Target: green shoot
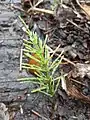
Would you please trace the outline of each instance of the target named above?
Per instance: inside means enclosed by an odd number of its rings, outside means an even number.
[[[19,17],[23,24],[24,24],[26,31],[25,31],[29,39],[30,40],[24,40],[23,43],[24,47],[23,51],[23,55],[24,55],[26,59],[35,61],[35,62],[39,64],[22,63],[22,68],[23,68],[29,71],[30,70],[34,71],[34,73],[36,76],[37,77],[23,78],[18,79],[24,82],[31,82],[39,86],[38,87],[38,88],[31,91],[32,93],[36,92],[40,92],[45,94],[51,97],[53,97],[57,90],[61,79],[61,77],[59,74],[56,78],[55,75],[56,77],[56,71],[60,64],[61,64],[63,55],[62,57],[63,51],[53,62],[53,57],[57,50],[60,46],[57,47],[55,51],[54,50],[51,56],[48,48],[48,47],[46,43],[47,37],[44,42],[44,44],[40,39],[36,33],[30,31],[27,27],[25,23],[21,17]]]

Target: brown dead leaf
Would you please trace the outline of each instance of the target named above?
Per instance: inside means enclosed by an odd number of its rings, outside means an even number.
[[[68,95],[72,97],[73,98],[79,99],[80,100],[86,103],[89,103],[90,105],[90,97],[88,96],[86,96],[79,91],[75,86],[71,86],[73,87],[69,87],[68,90]]]
[[[80,88],[77,87],[79,86],[75,86],[70,79],[71,78],[67,79],[67,92],[68,96],[71,96],[69,97],[74,98],[80,100],[85,103],[89,103],[90,105],[90,96],[86,96],[81,92]]]

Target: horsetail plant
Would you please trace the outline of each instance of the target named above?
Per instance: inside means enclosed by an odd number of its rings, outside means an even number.
[[[56,77],[56,71],[60,64],[61,64],[63,56],[63,51],[53,62],[53,57],[55,54],[57,50],[60,46],[58,46],[54,52],[50,55],[50,52],[49,47],[46,43],[47,37],[44,42],[43,44],[42,40],[38,37],[37,33],[31,32],[27,27],[27,26],[21,17],[19,17],[23,24],[25,28],[25,31],[27,35],[29,40],[23,40],[24,49],[23,50],[23,55],[24,55],[26,59],[35,61],[39,65],[35,64],[31,64],[27,62],[22,63],[22,68],[23,68],[29,71],[30,70],[34,71],[35,76],[31,77],[22,78],[18,79],[21,80],[25,82],[31,82],[38,85],[38,88],[35,89],[31,91],[31,93],[38,92],[40,92],[50,96],[53,97],[53,96],[57,90],[61,79],[61,75]],[[35,54],[35,56],[32,55]]]

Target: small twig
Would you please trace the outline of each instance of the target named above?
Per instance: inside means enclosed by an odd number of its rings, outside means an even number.
[[[18,10],[26,13],[23,9],[19,7],[12,4],[11,3],[11,7]]]
[[[76,17],[82,18],[82,17],[75,7],[72,1],[71,4],[74,10],[72,11],[78,16]]]
[[[74,66],[76,66],[75,63],[74,63],[66,58],[64,56],[62,59],[67,62],[73,65]],[[48,50],[49,49],[51,53],[54,53],[54,50],[48,46]],[[55,53],[56,56],[59,56],[59,54]]]
[[[48,34],[52,32],[53,32],[54,28],[49,28],[48,30],[44,32],[44,34]]]
[[[22,12],[28,15],[27,11],[26,11],[23,9],[19,7],[12,4],[11,7],[20,11],[21,12]]]
[[[31,7],[33,6],[31,0],[29,0],[29,3]]]
[[[54,15],[54,11],[50,10],[48,10],[44,9],[34,7],[30,8],[27,12],[28,13],[32,11],[41,12],[41,13],[45,13],[49,14]]]
[[[75,82],[86,87],[89,87],[87,85],[80,82],[76,80],[71,78],[70,80]]]
[[[86,31],[82,28],[72,21],[68,19],[66,19],[66,20],[75,26],[79,29],[85,32],[85,33],[89,33]]]
[[[76,66],[76,64],[68,59],[64,57],[63,60],[73,65],[74,66]]]
[[[33,6],[36,7],[44,1],[45,0],[40,0]]]
[[[41,115],[37,112],[33,110],[31,110],[32,112],[33,113],[37,116],[43,119],[44,120],[49,120],[47,118]]]
[[[26,11],[19,7],[12,4],[11,7],[13,7],[13,8],[25,13],[28,14],[32,11],[41,12],[41,13],[45,13],[49,14],[54,15],[54,11],[50,10],[43,9],[34,7],[32,7],[27,11]]]

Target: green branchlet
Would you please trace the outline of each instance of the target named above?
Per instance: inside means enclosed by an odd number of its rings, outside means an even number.
[[[40,92],[50,96],[52,97],[55,93],[56,92],[60,82],[61,78],[61,76],[55,77],[56,71],[58,67],[61,63],[62,59],[62,53],[53,61],[52,59],[54,55],[59,47],[57,47],[55,51],[54,51],[52,55],[50,55],[47,44],[46,43],[47,38],[46,40],[45,38],[44,44],[42,41],[38,36],[36,33],[30,31],[27,27],[25,23],[21,17],[19,17],[22,22],[23,23],[25,27],[25,31],[28,36],[29,40],[25,40],[23,41],[24,49],[24,56],[29,59],[32,59],[38,62],[39,64],[39,66],[26,63],[22,63],[22,68],[26,69],[30,70],[28,69],[32,69],[38,72],[34,73],[36,74],[36,77],[22,78],[18,79],[21,80],[22,80],[26,82],[31,82],[35,84],[38,84],[38,88],[31,91],[32,93],[36,92]],[[32,53],[36,54],[38,57],[38,59],[33,56],[32,57]]]

